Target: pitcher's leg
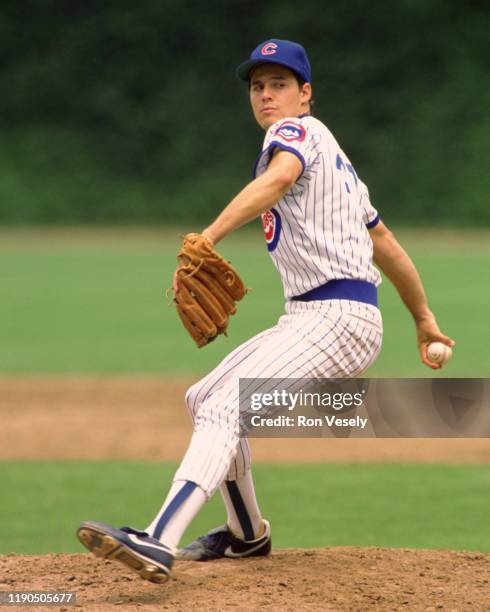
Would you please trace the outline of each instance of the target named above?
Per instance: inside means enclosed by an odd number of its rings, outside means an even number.
[[[238,537],[244,540],[253,540],[262,535],[264,531],[264,522],[258,504],[256,497],[251,469],[248,469],[245,474],[234,480],[225,480],[220,487],[220,491],[226,507],[227,513],[227,524],[231,531]]]
[[[151,536],[171,548],[177,546],[185,530],[200,509],[224,479],[236,450],[238,442],[238,423],[223,406],[229,405],[233,411],[236,402],[234,398],[236,382],[231,380],[207,399],[195,417],[195,429],[189,446],[181,464],[174,477],[172,485],[163,505],[146,530]]]
[[[227,515],[227,524],[238,537],[251,540],[264,533],[264,524],[254,490],[252,477],[250,472],[251,460],[250,448],[247,439],[239,439],[237,453],[231,462],[226,479],[219,488],[225,507]],[[207,400],[210,395],[226,383],[233,375],[235,370],[266,341],[277,329],[273,328],[259,334],[236,349],[219,364],[212,372],[189,388],[186,394],[186,403],[193,422],[203,402]]]

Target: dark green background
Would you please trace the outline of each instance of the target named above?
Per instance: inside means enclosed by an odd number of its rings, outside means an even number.
[[[0,10],[0,129],[0,224],[190,222],[210,220],[248,179],[263,135],[250,116],[246,87],[234,77],[234,69],[258,43],[270,37],[298,40],[307,48],[313,68],[313,82],[317,116],[329,126],[370,189],[372,200],[388,223],[419,225],[489,225],[490,215],[487,203],[490,89],[488,74],[489,43],[485,17],[486,2],[451,0],[409,0],[294,3],[232,0],[200,3],[177,0],[155,0],[110,2],[51,0],[4,1]]]

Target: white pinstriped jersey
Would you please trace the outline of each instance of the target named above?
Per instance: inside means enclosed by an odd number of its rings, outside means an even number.
[[[352,165],[332,134],[323,123],[310,115],[298,117],[285,118],[270,126],[265,137],[262,152],[256,163],[254,173],[256,177],[265,172],[276,147],[291,152],[299,158],[303,166],[303,173],[295,184],[273,208],[262,215],[262,222],[269,252],[281,277],[286,299],[301,295],[334,279],[355,279],[367,281],[378,286],[382,280],[372,261],[372,244],[367,227],[373,227],[379,220],[377,212],[371,204],[367,187],[357,176]]]

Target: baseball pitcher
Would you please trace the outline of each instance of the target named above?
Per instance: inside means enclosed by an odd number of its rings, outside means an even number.
[[[234,350],[214,370],[187,391],[186,402],[195,426],[190,444],[162,506],[145,529],[117,528],[95,521],[83,522],[78,531],[79,540],[98,557],[118,560],[150,581],[164,582],[169,576],[174,558],[205,560],[267,555],[271,549],[271,527],[262,516],[255,494],[248,441],[239,437],[238,379],[243,378],[348,378],[361,375],[376,359],[382,343],[382,322],[377,300],[377,288],[382,280],[375,263],[392,282],[414,319],[421,360],[434,370],[442,366],[428,359],[427,348],[432,341],[452,346],[455,342],[440,332],[414,265],[371,203],[367,187],[358,176],[348,156],[326,126],[312,115],[312,81],[310,64],[301,44],[273,38],[260,44],[237,70],[238,77],[248,84],[251,107],[255,119],[266,135],[254,169],[254,179],[244,187],[203,232],[186,236],[178,257],[180,262],[173,281],[175,301],[180,318],[199,348],[226,332],[228,318],[236,312],[236,303],[247,293],[238,271],[221,257],[214,247],[234,230],[261,216],[267,248],[282,281],[286,309],[275,326],[258,334]],[[178,546],[186,527],[218,488],[227,511],[226,524],[214,529],[179,552]]]

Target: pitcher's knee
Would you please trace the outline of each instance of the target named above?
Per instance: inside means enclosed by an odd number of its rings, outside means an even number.
[[[185,402],[192,418],[195,416],[202,402],[205,397],[203,394],[200,398],[202,386],[201,381],[198,381],[187,390],[185,396]]]

